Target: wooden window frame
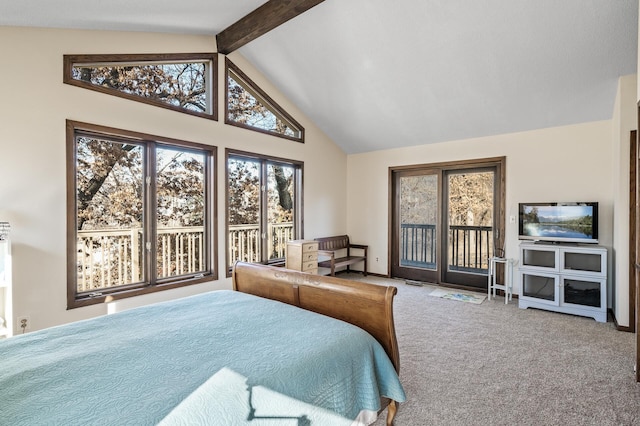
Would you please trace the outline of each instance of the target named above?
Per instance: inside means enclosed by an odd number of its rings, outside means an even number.
[[[86,55],[63,55],[63,83],[106,94],[191,115],[216,121],[218,120],[218,53],[180,53],[178,54],[108,54]],[[198,62],[196,61],[209,62],[207,74],[207,102],[210,112],[202,112],[190,110],[163,102],[133,94],[122,92],[118,90],[96,85],[91,83],[72,78],[73,67],[79,65],[135,64],[142,65],[146,63],[165,63]]]
[[[228,163],[230,158],[236,158],[259,162],[261,163],[260,180],[262,186],[266,177],[266,173],[263,169],[265,164],[269,164],[278,163],[296,168],[296,175],[294,179],[295,188],[294,213],[295,239],[303,238],[304,234],[304,213],[303,191],[304,162],[300,161],[242,151],[231,149],[225,149],[225,195],[227,200],[230,200],[229,187],[229,170]],[[227,203],[225,211],[225,261],[227,277],[231,277],[231,272],[232,266],[230,262],[229,223],[229,206]],[[261,207],[259,220],[261,230],[265,227],[267,222],[266,215],[266,197],[261,197],[260,203]],[[283,259],[274,259],[270,260],[264,255],[266,251],[264,248],[267,244],[266,238],[262,243],[263,246],[261,263],[266,264],[278,264],[283,263]]]
[[[302,143],[305,143],[305,128],[299,123],[270,97],[237,66],[227,58],[225,58],[225,123],[234,126],[278,137]],[[237,78],[237,83],[258,100],[278,118],[299,131],[299,137],[291,136],[234,121],[229,118],[229,77],[232,72]]]
[[[437,238],[439,242],[444,240],[441,234],[445,228],[446,220],[442,210],[445,205],[443,201],[443,180],[447,173],[462,170],[467,170],[495,168],[497,185],[494,189],[494,220],[496,227],[494,234],[494,248],[503,248],[505,243],[506,219],[506,156],[479,158],[456,161],[448,161],[433,163],[428,163],[389,167],[388,172],[388,255],[388,276],[394,276],[394,269],[399,267],[394,265],[394,248],[399,246],[399,239],[394,237],[394,229],[396,225],[397,215],[395,208],[399,195],[394,188],[394,178],[398,172],[420,172],[429,170],[438,176],[438,193],[439,207],[437,222],[439,228]],[[479,287],[447,283],[445,279],[446,261],[446,245],[438,249],[438,269],[428,278],[438,284],[444,284],[454,287],[465,288],[476,291]],[[502,267],[498,272],[498,280],[502,282],[504,274]],[[408,279],[422,279],[418,277]]]
[[[216,169],[217,147],[98,125],[67,120],[66,125],[67,191],[67,309],[71,309],[186,286],[218,279],[217,256],[217,188]],[[143,265],[145,269],[145,278],[142,282],[96,290],[95,294],[77,294],[77,173],[76,138],[77,134],[87,134],[119,142],[125,141],[145,146],[145,150],[153,150],[151,157],[155,157],[155,147],[181,148],[202,151],[205,156],[205,187],[204,234],[206,238],[204,262],[206,270],[187,276],[158,278],[156,271],[156,245],[151,243],[151,251]],[[147,242],[155,241],[156,236],[155,213],[153,206],[156,194],[151,193],[143,196],[146,213],[143,225]],[[152,165],[146,172],[146,176],[152,176]]]

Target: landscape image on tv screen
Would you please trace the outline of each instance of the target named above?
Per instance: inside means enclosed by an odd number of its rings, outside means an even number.
[[[545,206],[527,205],[523,207],[522,230],[524,235],[531,237],[538,237],[548,239],[558,238],[561,239],[590,239],[594,238],[593,233],[594,228],[593,223],[593,206],[589,205],[579,205]]]

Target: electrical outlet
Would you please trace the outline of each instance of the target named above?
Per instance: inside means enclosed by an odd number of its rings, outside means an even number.
[[[30,331],[30,320],[28,316],[20,316],[22,317],[17,317],[17,328],[19,333],[23,333],[27,331]]]
[[[374,258],[376,259],[376,263],[377,261],[378,263],[379,259],[378,257]]]

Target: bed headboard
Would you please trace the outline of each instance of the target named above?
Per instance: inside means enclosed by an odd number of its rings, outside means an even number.
[[[393,316],[393,299],[398,290],[394,287],[354,281],[334,277],[314,275],[276,267],[238,262],[233,266],[232,277],[234,290],[280,301],[351,323],[367,331],[382,344],[398,373],[400,367],[398,347]]]

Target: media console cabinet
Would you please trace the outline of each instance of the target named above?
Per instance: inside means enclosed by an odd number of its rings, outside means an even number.
[[[519,308],[536,308],[577,315],[592,317],[599,322],[607,322],[607,248],[595,245],[578,245],[544,244],[523,241],[520,245],[520,261],[518,274],[520,281]]]

